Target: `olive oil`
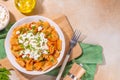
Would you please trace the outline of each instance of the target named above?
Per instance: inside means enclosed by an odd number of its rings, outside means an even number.
[[[18,10],[23,13],[28,13],[33,12],[31,11],[35,8],[36,2],[36,0],[15,0],[15,4]]]

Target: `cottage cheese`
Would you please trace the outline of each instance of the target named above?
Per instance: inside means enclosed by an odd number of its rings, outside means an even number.
[[[7,10],[4,6],[0,4],[0,30],[4,29],[8,23],[9,19],[9,14]]]
[[[22,58],[29,57],[29,58],[33,58],[35,60],[39,59],[37,58],[41,56],[41,54],[48,54],[47,50],[48,51],[47,41],[49,41],[45,38],[45,34],[43,33],[38,33],[35,35],[31,32],[27,32],[29,33],[20,34],[18,37],[18,43],[19,41],[20,45],[21,43],[24,48],[25,49],[21,51],[20,54],[22,54]]]

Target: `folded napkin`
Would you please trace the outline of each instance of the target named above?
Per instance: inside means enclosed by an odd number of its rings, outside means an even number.
[[[81,47],[83,51],[81,56],[69,62],[68,63],[63,74],[64,77],[68,72],[74,62],[78,63],[78,64],[82,63],[84,68],[86,71],[85,75],[83,76],[81,80],[94,80],[94,76],[96,69],[97,64],[101,64],[103,59],[102,58],[102,47],[98,45],[96,45],[81,43],[79,42]],[[2,59],[6,57],[6,55],[4,47],[4,38],[5,38],[8,31],[12,24],[9,24],[7,28],[1,31],[0,32],[0,59]],[[48,73],[46,74],[49,75],[55,76],[57,75],[60,68],[59,66],[58,68],[56,68]]]
[[[71,68],[73,63],[76,62],[78,64],[82,63],[83,65],[83,67],[86,71],[85,75],[83,76],[81,80],[94,80],[94,75],[96,70],[96,66],[97,64],[101,64],[103,59],[102,58],[102,47],[98,45],[94,45],[90,44],[80,43],[80,45],[83,51],[82,54],[83,55],[75,59],[68,63],[63,74],[64,77],[68,72],[70,68]],[[60,68],[59,67],[53,70],[46,74],[56,76]]]

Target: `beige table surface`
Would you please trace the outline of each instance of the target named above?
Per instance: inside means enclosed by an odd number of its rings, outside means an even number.
[[[97,71],[96,72],[95,79],[93,80],[120,80],[120,63],[119,65],[120,59],[120,0],[38,0],[37,5],[34,11],[29,15],[38,15],[38,14],[43,16],[52,17],[53,15],[64,14],[67,16],[71,23],[73,28],[79,28],[84,36],[86,36],[85,40],[82,42],[96,44],[100,44],[103,48],[104,63],[98,67]],[[21,18],[25,16],[26,15],[21,14],[15,7],[13,1],[14,0],[8,0],[6,1],[0,0],[0,3],[2,3],[6,5],[10,12],[11,19],[11,23],[12,22]],[[35,79],[36,80],[40,80],[40,79],[45,80],[46,77],[42,76],[42,78],[40,75],[39,79]],[[49,78],[48,80],[53,80]]]

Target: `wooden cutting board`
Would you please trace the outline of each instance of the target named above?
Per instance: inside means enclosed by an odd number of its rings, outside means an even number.
[[[69,22],[66,16],[62,15],[60,16],[56,16],[53,18],[52,18],[59,26],[63,32],[64,33],[66,49],[65,48],[64,58],[69,48],[69,43],[73,33],[73,30],[70,24],[69,23]],[[0,64],[8,69],[13,69],[19,77],[20,79],[21,80],[29,80],[33,78],[34,77],[36,76],[32,76],[28,75],[22,73],[17,70],[12,66],[7,58],[4,59],[0,60]],[[82,50],[80,46],[79,45],[78,43],[74,48],[73,50],[70,58],[69,61],[78,57],[82,54]],[[61,64],[63,61],[63,59],[60,64],[61,66]]]

